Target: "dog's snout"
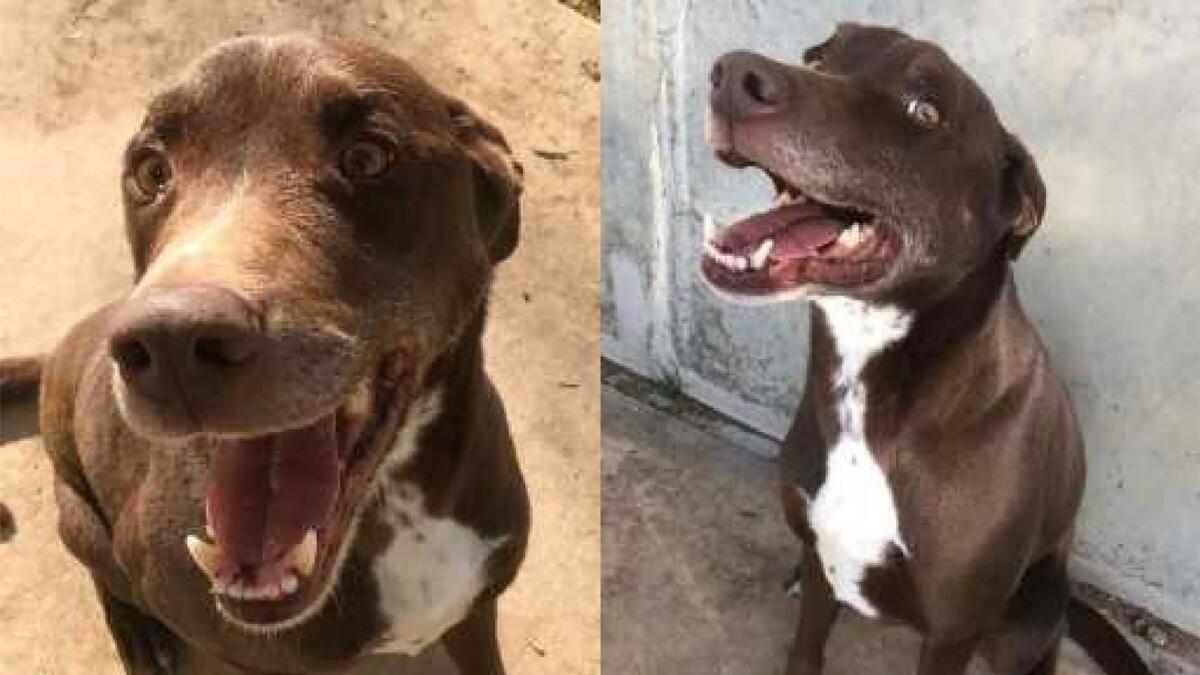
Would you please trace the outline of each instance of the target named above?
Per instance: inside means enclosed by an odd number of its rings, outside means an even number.
[[[132,302],[118,315],[109,339],[109,351],[127,385],[141,394],[158,401],[180,400],[185,404],[194,397],[210,395],[219,391],[223,382],[245,368],[254,360],[263,342],[259,317],[247,303],[231,291],[211,286],[189,286],[155,290]]]
[[[733,119],[778,112],[785,108],[787,101],[787,78],[779,64],[752,52],[736,51],[724,55],[716,61],[710,74],[711,92],[711,103],[715,111]]]

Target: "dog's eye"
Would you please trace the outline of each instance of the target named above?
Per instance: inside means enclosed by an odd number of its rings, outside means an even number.
[[[172,174],[170,162],[165,155],[157,151],[148,151],[135,162],[131,176],[134,189],[142,199],[152,201],[165,191],[171,180]]]
[[[339,161],[341,173],[351,180],[364,180],[378,177],[382,174],[391,166],[393,159],[392,149],[376,139],[358,140],[343,151]]]
[[[940,114],[938,109],[932,102],[917,98],[913,98],[906,104],[906,113],[920,125],[926,128],[932,128],[937,126],[940,121]]]

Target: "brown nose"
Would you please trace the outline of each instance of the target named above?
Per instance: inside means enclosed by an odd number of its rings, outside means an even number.
[[[231,377],[247,368],[255,359],[263,342],[260,319],[248,304],[232,292],[214,286],[188,286],[153,290],[128,304],[115,319],[109,341],[109,351],[127,385],[141,395],[159,402],[179,404],[190,407],[205,398],[219,395],[223,386]]]
[[[786,75],[782,65],[757,54],[746,51],[734,51],[717,58],[710,75],[711,90],[710,102],[714,111],[731,119],[737,119],[782,111],[786,107],[788,95]]]

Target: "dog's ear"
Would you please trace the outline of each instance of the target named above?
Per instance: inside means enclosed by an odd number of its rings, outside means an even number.
[[[1041,223],[1046,207],[1046,189],[1032,156],[1015,136],[1005,133],[1004,140],[1004,162],[1001,177],[1001,213],[1006,224],[1005,247],[1008,259],[1015,260]]]
[[[504,137],[496,127],[485,121],[461,101],[450,101],[450,113],[460,140],[474,164],[474,195],[476,215],[493,264],[508,258],[516,248],[519,239],[520,219],[520,197],[523,187],[523,168],[514,158]]]

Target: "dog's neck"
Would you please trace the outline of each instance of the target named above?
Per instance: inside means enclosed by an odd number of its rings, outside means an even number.
[[[921,378],[935,377],[949,361],[965,359],[971,365],[961,372],[963,376],[1003,374],[995,364],[1006,360],[1004,335],[1031,330],[1018,302],[1009,264],[1003,259],[990,260],[967,275],[948,292],[933,300],[918,304],[873,303],[839,296],[814,297],[810,359],[810,381],[840,386],[859,378],[886,379],[895,387],[912,390]]]

